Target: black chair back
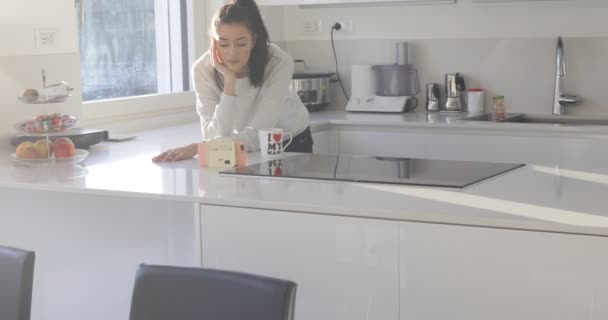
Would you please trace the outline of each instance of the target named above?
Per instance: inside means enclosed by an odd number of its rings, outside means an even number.
[[[0,319],[5,320],[29,320],[30,318],[32,295],[33,276],[34,271],[35,253],[15,248],[0,246]]]
[[[293,320],[296,286],[294,282],[242,273],[208,269],[145,265],[141,265],[136,276],[131,305],[130,320],[255,320]]]

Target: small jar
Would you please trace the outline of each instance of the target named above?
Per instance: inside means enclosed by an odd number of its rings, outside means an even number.
[[[468,102],[467,110],[469,113],[478,114],[485,112],[484,103],[485,97],[485,93],[483,89],[479,88],[472,88],[468,90],[467,102]]]
[[[495,96],[493,99],[493,110],[494,116],[497,120],[501,120],[505,118],[506,116],[506,109],[504,100],[504,96]]]

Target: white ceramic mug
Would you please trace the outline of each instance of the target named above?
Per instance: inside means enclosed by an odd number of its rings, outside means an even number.
[[[271,129],[263,130],[259,130],[260,154],[261,158],[266,159],[276,159],[281,157],[284,151],[289,145],[292,141],[292,135],[280,128],[273,128]],[[289,136],[289,141],[286,143],[283,142],[285,134]]]

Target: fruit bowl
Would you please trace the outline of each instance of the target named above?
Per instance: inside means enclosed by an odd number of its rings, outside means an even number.
[[[72,129],[77,125],[79,120],[76,117],[68,115],[62,115],[58,113],[39,115],[32,120],[24,121],[16,124],[15,129],[22,132],[31,133],[47,133],[60,132]]]
[[[50,158],[30,159],[26,159],[17,157],[15,153],[11,153],[11,157],[15,163],[21,165],[31,167],[37,167],[60,166],[68,166],[80,163],[85,159],[86,159],[89,154],[87,150],[80,149],[76,149],[74,157],[56,158],[52,155]]]

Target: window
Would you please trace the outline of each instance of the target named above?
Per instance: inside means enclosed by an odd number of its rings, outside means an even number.
[[[80,23],[79,27],[81,58],[81,71],[83,98],[85,102],[137,96],[181,92],[189,90],[189,47],[187,5],[187,0],[80,0]]]

